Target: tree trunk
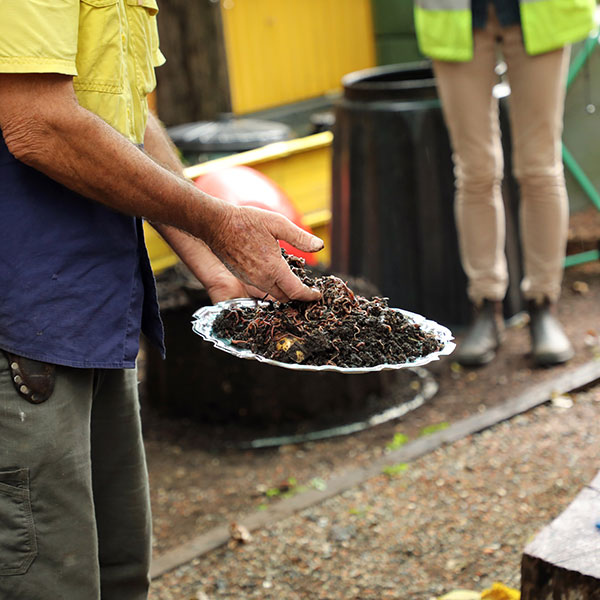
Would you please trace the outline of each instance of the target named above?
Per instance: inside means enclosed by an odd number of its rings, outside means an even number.
[[[167,60],[166,64],[157,69],[156,103],[159,117],[167,126],[201,120],[211,120],[221,113],[231,111],[231,104],[224,38],[219,0],[161,0],[158,21],[161,49]]]

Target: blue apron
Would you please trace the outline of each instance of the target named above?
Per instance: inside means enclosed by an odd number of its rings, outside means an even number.
[[[117,212],[75,193],[12,157],[0,135],[0,348],[36,360],[74,367],[129,368],[135,365],[141,331],[164,352],[163,331],[159,313],[154,280],[145,246],[141,220]]]

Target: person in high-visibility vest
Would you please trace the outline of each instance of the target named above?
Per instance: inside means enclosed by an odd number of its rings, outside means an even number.
[[[509,100],[513,169],[520,186],[520,217],[524,270],[521,288],[529,310],[533,360],[538,365],[551,365],[566,362],[575,352],[556,316],[556,307],[560,294],[567,238],[569,209],[561,153],[564,101],[571,43],[584,39],[594,27],[595,0],[415,0],[415,25],[421,51],[432,60],[444,116],[452,144],[456,178],[455,211],[462,265],[468,278],[468,294],[475,307],[475,317],[455,355],[457,361],[466,366],[484,365],[494,358],[502,337],[501,303],[509,286],[505,253],[505,217],[501,191],[503,157],[498,116],[498,102],[492,93],[499,76],[495,71],[500,51],[507,66],[507,76],[511,91]]]

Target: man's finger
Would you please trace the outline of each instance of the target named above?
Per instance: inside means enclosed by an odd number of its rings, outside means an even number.
[[[288,302],[290,299],[281,289],[277,284],[274,284],[269,293],[269,296],[273,297],[276,300],[283,303]]]
[[[272,227],[271,232],[277,239],[285,241],[302,251],[313,252],[317,252],[324,248],[324,243],[322,239],[307,232],[297,226],[285,217],[281,216],[281,218],[272,221]]]
[[[286,261],[282,259],[283,265],[279,272],[276,284],[283,294],[287,295],[290,300],[297,300],[309,302],[319,300],[321,296],[320,292],[313,288],[308,287],[299,280],[297,276],[293,274]]]
[[[249,297],[264,300],[272,301],[273,297],[269,294],[265,298],[265,291],[258,288],[249,284],[244,284]]]

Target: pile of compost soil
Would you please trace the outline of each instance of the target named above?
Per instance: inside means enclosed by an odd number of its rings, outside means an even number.
[[[305,260],[281,251],[293,271],[307,286],[320,289],[321,300],[307,303],[298,301],[258,303],[252,307],[233,307],[220,313],[213,324],[213,333],[238,347],[279,362],[318,366],[327,365],[348,368],[366,368],[384,364],[401,364],[442,349],[442,343],[431,333],[425,331],[397,310],[389,308],[387,299],[375,296],[371,300],[353,293],[344,281],[334,275],[314,276],[305,267]]]

